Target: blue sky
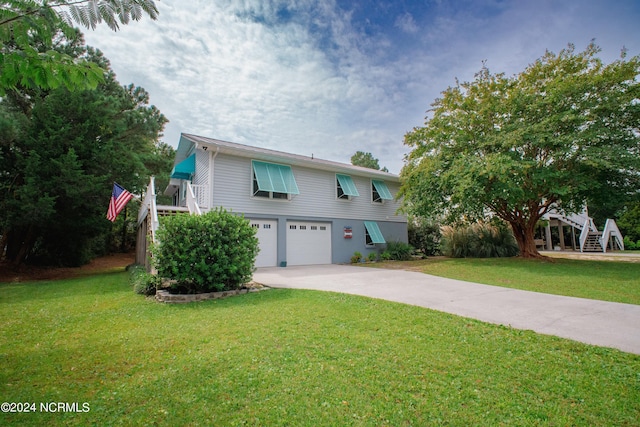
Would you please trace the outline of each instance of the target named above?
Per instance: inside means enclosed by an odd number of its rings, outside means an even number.
[[[471,81],[484,62],[491,71],[515,75],[549,50],[557,52],[573,42],[582,51],[593,38],[602,49],[600,56],[607,63],[619,58],[622,47],[632,56],[640,54],[640,2],[636,0],[520,0],[434,1],[252,0],[194,0],[190,1],[156,0],[160,13],[158,21],[146,19],[124,26],[116,33],[103,26],[85,32],[86,43],[103,51],[122,84],[134,83],[148,90],[152,101],[170,121],[165,128],[164,141],[176,147],[181,132],[338,161],[347,163],[355,151],[369,151],[394,173],[400,172],[407,149],[403,144],[404,133],[423,125],[427,109],[443,90],[459,81]]]

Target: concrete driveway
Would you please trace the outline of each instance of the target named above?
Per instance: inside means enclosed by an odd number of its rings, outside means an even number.
[[[354,294],[414,305],[484,321],[566,338],[594,345],[616,348],[631,353],[640,354],[640,305],[635,305],[559,296],[472,283],[401,270],[392,270],[342,265],[323,265],[319,266],[301,266],[281,268],[259,268],[254,274],[254,281],[270,287],[279,288],[310,289]]]

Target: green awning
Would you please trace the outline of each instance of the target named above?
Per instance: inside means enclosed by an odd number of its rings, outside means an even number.
[[[254,160],[252,160],[252,165],[258,185],[258,189],[261,191],[265,191],[292,194],[299,194],[299,190],[290,166],[263,162]]]
[[[344,194],[350,196],[359,196],[357,189],[353,180],[350,175],[336,174],[337,179]]]
[[[369,235],[373,243],[380,243],[384,244],[386,242],[379,228],[377,223],[372,221],[364,221],[364,224]]]
[[[372,180],[373,185],[378,193],[381,199],[388,200],[393,200],[393,197],[387,186],[385,182],[377,180]]]
[[[195,172],[195,153],[176,165],[175,165],[171,173],[171,178],[174,178],[187,180],[191,179],[191,177]]]

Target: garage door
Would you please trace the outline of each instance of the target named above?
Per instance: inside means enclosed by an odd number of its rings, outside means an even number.
[[[259,241],[259,252],[256,258],[255,267],[269,267],[277,265],[277,220],[251,220],[250,222],[251,226],[257,229],[257,233],[256,235]]]
[[[331,264],[331,223],[326,223],[287,221],[286,242],[287,265]]]

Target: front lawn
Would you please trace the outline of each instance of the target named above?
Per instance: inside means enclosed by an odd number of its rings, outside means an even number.
[[[580,260],[556,258],[553,262],[518,258],[474,258],[458,259],[438,257],[416,261],[398,262],[394,261],[371,264],[369,266],[385,268],[403,268],[443,277],[491,285],[552,294],[634,304],[640,304],[640,262]]]
[[[270,290],[227,299],[183,305],[162,305],[132,293],[125,272],[70,280],[0,285],[0,395],[3,402],[68,403],[88,404],[89,412],[0,413],[0,425],[315,425],[636,425],[640,415],[640,356],[475,321],[412,306],[348,295],[296,290]]]

